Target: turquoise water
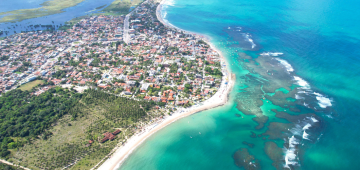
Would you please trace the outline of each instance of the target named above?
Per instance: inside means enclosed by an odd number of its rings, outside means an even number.
[[[166,20],[177,27],[210,36],[214,44],[224,53],[230,64],[229,65],[237,77],[236,85],[231,93],[230,101],[226,106],[192,115],[177,122],[158,132],[141,145],[124,163],[121,169],[284,169],[359,169],[360,165],[358,158],[360,154],[358,143],[360,136],[359,126],[360,92],[360,60],[359,53],[360,25],[358,11],[359,1],[323,0],[316,1],[308,0],[232,0],[225,1],[214,0],[177,0],[168,2],[163,11]],[[284,60],[289,64],[287,70],[276,58]],[[259,55],[264,52],[272,52],[273,55]],[[283,55],[274,56],[273,52],[281,52]]]

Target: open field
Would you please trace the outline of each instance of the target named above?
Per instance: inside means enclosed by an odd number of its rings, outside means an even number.
[[[36,81],[32,81],[27,83],[20,86],[19,89],[23,90],[21,91],[30,90],[34,87],[40,84],[42,84],[45,82],[42,80],[34,80]]]
[[[0,23],[6,22],[10,22],[21,21],[27,19],[35,18],[50,15],[64,12],[63,9],[74,6],[84,1],[85,0],[50,0],[52,1],[47,1],[41,4],[42,7],[38,8],[28,9],[23,9],[5,12],[0,12],[0,17],[3,16],[5,17],[0,18]]]

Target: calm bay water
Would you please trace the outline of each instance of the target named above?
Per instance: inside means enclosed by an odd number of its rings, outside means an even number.
[[[77,5],[69,8],[63,9],[63,13],[56,14],[35,18],[24,20],[19,22],[9,23],[0,23],[0,31],[8,31],[8,35],[14,34],[14,30],[18,33],[22,31],[30,31],[34,30],[47,29],[45,28],[39,27],[35,29],[27,26],[32,25],[59,25],[71,20],[71,19],[82,16],[101,11],[102,9],[111,4],[115,0],[100,0],[102,1],[94,0],[85,0]],[[45,2],[48,0],[4,0],[5,3],[0,2],[1,3],[0,8],[0,12],[6,12],[14,10],[25,9],[39,8],[43,2]],[[100,9],[95,9],[103,5],[107,5]],[[6,36],[5,32],[2,36]]]
[[[348,1],[332,0],[328,1],[294,0],[230,0],[226,1],[214,0],[169,0],[163,10],[163,17],[176,27],[210,36],[214,44],[222,51],[229,62],[231,69],[237,76],[236,84],[230,96],[230,102],[225,106],[193,115],[176,122],[155,134],[137,148],[123,164],[121,169],[281,169],[285,168],[298,169],[358,169],[360,163],[357,159],[360,155],[358,144],[360,137],[359,125],[360,93],[360,51],[358,47],[360,38],[360,25],[357,8],[360,2],[353,0]],[[275,52],[284,54],[276,56]]]

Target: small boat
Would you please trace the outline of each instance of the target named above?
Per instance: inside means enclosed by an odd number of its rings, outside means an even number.
[[[192,138],[191,135],[190,138]]]
[[[200,131],[199,134],[201,134]]]

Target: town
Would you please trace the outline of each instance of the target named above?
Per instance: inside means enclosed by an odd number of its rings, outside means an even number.
[[[0,41],[0,93],[20,87],[35,80],[42,80],[40,84],[33,88],[34,95],[38,95],[54,86],[71,87],[80,92],[85,89],[90,88],[102,89],[110,93],[127,97],[155,101],[160,105],[183,106],[187,107],[207,99],[220,87],[223,75],[220,55],[215,51],[204,41],[203,37],[165,26],[156,18],[156,4],[145,1],[129,14],[125,16],[114,16],[96,15],[83,17],[78,23],[68,24],[64,26],[69,29],[60,29],[56,31],[35,31],[11,35]]]

